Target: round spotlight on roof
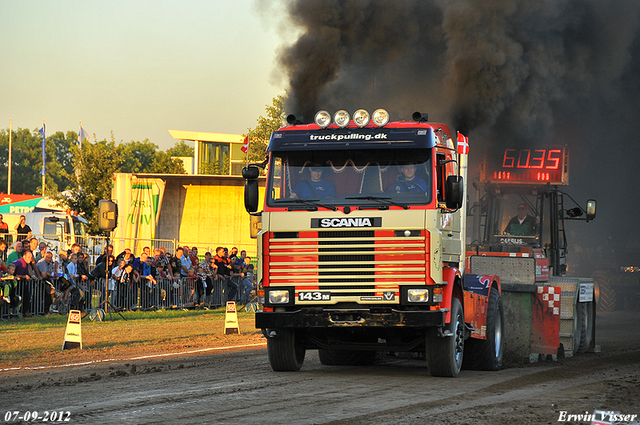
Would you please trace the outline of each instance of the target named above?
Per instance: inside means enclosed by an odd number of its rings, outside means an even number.
[[[314,122],[321,128],[325,128],[330,125],[331,121],[331,117],[329,113],[327,111],[321,110],[316,113],[314,118]]]
[[[380,127],[381,127],[385,125],[389,122],[389,114],[386,110],[382,109],[378,109],[373,112],[372,119],[375,124]]]
[[[359,109],[354,113],[353,118],[353,119],[355,123],[358,127],[364,127],[368,124],[370,120],[370,116],[368,112],[367,111],[363,109]]]
[[[342,128],[346,127],[349,123],[350,119],[350,116],[348,112],[344,110],[340,110],[336,112],[334,116],[334,120],[335,124]]]

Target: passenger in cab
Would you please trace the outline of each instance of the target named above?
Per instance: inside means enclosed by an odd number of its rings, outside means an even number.
[[[400,175],[399,173],[397,181],[388,186],[386,191],[398,193],[407,192],[427,192],[427,184],[425,180],[417,176],[416,172],[418,168],[416,164],[407,164],[399,166]]]
[[[332,198],[336,196],[335,188],[332,182],[322,179],[323,170],[322,166],[315,164],[309,167],[310,178],[301,180],[296,186],[291,194],[290,198],[302,198],[313,199]]]

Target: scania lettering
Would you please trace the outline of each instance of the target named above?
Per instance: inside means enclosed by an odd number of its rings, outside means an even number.
[[[332,219],[326,218],[319,220],[319,226],[317,225],[318,221],[317,219],[312,219],[311,227],[333,228],[350,227],[380,227],[380,224],[373,224],[376,223],[376,219],[366,218],[354,218],[344,219],[334,218]]]

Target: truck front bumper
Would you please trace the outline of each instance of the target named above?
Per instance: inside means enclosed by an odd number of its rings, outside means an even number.
[[[348,328],[352,327],[373,328],[389,328],[396,327],[419,328],[440,327],[444,325],[446,310],[434,310],[406,311],[389,308],[367,309],[335,309],[303,308],[296,311],[274,312],[256,312],[255,317],[256,328],[264,329],[269,328]]]

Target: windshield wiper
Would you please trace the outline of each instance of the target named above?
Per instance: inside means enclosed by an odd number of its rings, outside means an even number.
[[[292,199],[277,199],[273,202],[280,203],[292,203],[303,204],[308,206],[305,210],[312,211],[316,211],[318,207],[329,209],[333,211],[337,211],[337,207],[320,203],[318,199],[305,199],[296,198]],[[289,207],[288,210],[291,211],[295,208],[293,207]]]
[[[347,197],[344,199],[376,201],[380,203],[384,203],[384,205],[388,207],[390,205],[398,206],[404,209],[409,209],[408,205],[399,203],[396,202],[391,200],[392,199],[388,197],[368,196],[362,196],[360,197]]]

